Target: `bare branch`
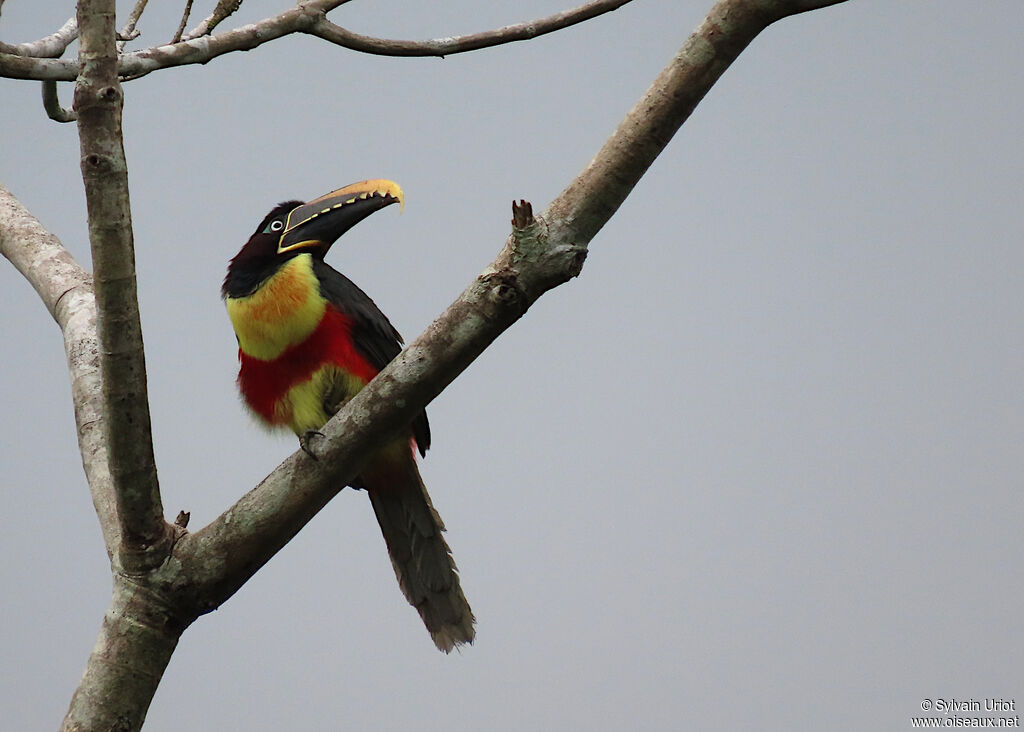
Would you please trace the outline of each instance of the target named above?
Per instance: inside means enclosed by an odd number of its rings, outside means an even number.
[[[0,50],[9,53],[31,57],[60,57],[66,50],[68,46],[78,35],[78,29],[77,18],[72,17],[59,30],[47,37],[34,42],[10,46],[0,43]],[[50,119],[60,122],[70,122],[76,119],[74,112],[61,108],[57,92],[56,80],[43,80],[42,85],[42,97],[44,109]]]
[[[178,42],[124,54],[119,58],[119,75],[123,78],[137,78],[160,69],[189,64],[203,64],[225,53],[250,50],[283,36],[298,32],[308,33],[350,49],[373,54],[400,56],[444,56],[537,37],[584,21],[622,6],[630,0],[599,0],[534,21],[469,35],[424,41],[385,40],[357,34],[327,21],[326,13],[350,0],[310,0],[270,18],[213,36],[203,35],[213,28],[200,25]],[[77,66],[69,62],[38,62],[30,64],[3,53],[0,47],[0,77],[72,81],[77,75]],[[233,0],[223,3],[228,10],[235,4]]]
[[[137,24],[147,5],[148,0],[137,0],[136,4],[133,8],[124,26],[118,35],[118,40],[116,47],[119,54],[122,52],[127,41],[132,40],[138,37],[140,33],[136,28]]]
[[[211,34],[218,24],[238,10],[242,4],[242,0],[220,0],[212,13],[184,37],[185,41]],[[187,15],[182,21],[182,25],[176,38],[181,39],[184,26],[187,21]],[[191,0],[189,0],[189,5],[191,5]]]
[[[85,472],[109,557],[118,544],[120,536],[112,484],[108,470],[102,415],[102,395],[96,327],[96,310],[91,277],[79,266],[54,235],[47,231],[7,189],[0,185],[0,253],[12,262],[37,292],[62,331],[70,378],[79,445]]]
[[[63,123],[77,121],[77,114],[72,110],[67,110],[60,105],[57,88],[57,82],[53,81],[41,81],[43,106],[49,118],[55,121]]]
[[[44,58],[59,58],[67,48],[78,36],[77,18],[71,17],[62,27],[52,34],[36,41],[11,45],[0,42],[0,53],[20,56]]]
[[[514,207],[513,231],[501,252],[452,305],[337,414],[322,430],[328,441],[315,460],[297,451],[213,523],[179,541],[174,554],[196,584],[192,599],[198,612],[210,611],[228,598],[358,473],[364,456],[404,427],[546,291],[577,276],[584,262],[588,245],[698,103],[735,58],[766,27],[784,16],[844,0],[720,0],[627,116],[594,159],[541,216],[535,218],[524,201]]]
[[[183,12],[179,25],[171,41],[172,44],[180,41],[181,39],[188,21],[191,11],[193,0],[187,0]]]
[[[128,53],[120,55],[118,73],[123,78],[137,78],[159,69],[189,64],[202,64],[226,53],[251,50],[262,44],[292,33],[308,30],[320,16],[349,0],[310,0],[270,18],[211,37],[203,37]],[[5,50],[17,48],[0,46],[0,77],[35,80],[72,81],[77,79],[79,71],[78,63],[72,60],[31,58]]]
[[[103,411],[110,470],[114,483],[122,540],[118,553],[119,563],[129,572],[145,571],[151,562],[161,561],[174,532],[164,520],[153,453],[144,353],[138,307],[126,161],[124,155],[121,126],[122,91],[117,76],[116,34],[114,24],[114,0],[80,0],[78,6],[81,72],[74,94],[81,148],[81,163],[88,212],[103,385]]]
[[[436,56],[440,57],[533,38],[574,25],[619,8],[631,0],[597,0],[541,19],[468,35],[422,41],[388,40],[358,34],[332,23],[322,16],[313,27],[311,33],[323,39],[351,50],[372,54],[394,56]]]
[[[289,34],[308,30],[325,11],[325,7],[339,4],[337,0],[331,2],[321,1],[303,3],[274,17],[213,36],[206,36],[125,54],[121,59],[120,74],[127,77],[139,77],[156,70],[175,66],[207,62],[218,56],[235,51],[247,51],[273,40]]]
[[[46,59],[23,56],[4,52],[0,45],[0,77],[16,79],[35,80],[74,81],[77,75],[77,63],[71,60],[59,59]]]
[[[72,61],[57,60],[78,36],[77,18],[70,18],[57,32],[35,42],[12,45],[0,43],[0,76],[23,79],[52,80],[73,80],[77,74],[77,64]]]
[[[706,93],[728,66],[763,28],[789,15],[836,4],[845,0],[719,0],[673,60],[658,76],[650,88],[587,167],[551,205],[545,216],[555,220],[572,221],[572,230],[564,232],[573,240],[589,241],[618,208],[640,178]]]

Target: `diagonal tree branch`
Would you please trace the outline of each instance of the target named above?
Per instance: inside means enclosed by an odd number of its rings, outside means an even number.
[[[579,274],[590,243],[721,74],[766,26],[790,14],[835,4],[844,0],[720,0],[619,126],[591,163],[535,221],[525,201],[514,207],[513,231],[501,252],[451,306],[323,428],[328,441],[316,461],[297,451],[262,482],[209,526],[183,538],[176,547],[175,586],[180,588],[178,571],[191,575],[188,599],[198,612],[210,611],[227,599],[358,473],[364,456],[401,429],[545,292]]]
[[[85,187],[94,275],[103,393],[103,411],[110,471],[114,486],[122,540],[117,557],[121,566],[130,573],[145,570],[151,562],[160,562],[173,533],[164,520],[153,453],[143,346],[137,298],[127,172],[121,129],[122,92],[117,77],[115,14],[113,0],[80,0],[78,7],[82,72],[75,89],[75,109],[78,114],[82,174]]]
[[[0,185],[0,251],[25,277],[37,292],[62,331],[71,384],[80,452],[109,557],[118,545],[120,538],[113,489],[108,468],[102,417],[102,395],[96,327],[96,314],[91,277],[78,265],[56,237],[45,229],[6,188]]]
[[[615,212],[641,177],[707,92],[735,59],[765,27],[788,16],[841,3],[846,0],[719,0],[694,32],[586,168],[556,199],[545,213],[545,218],[567,224],[551,233],[556,240],[588,242]]]

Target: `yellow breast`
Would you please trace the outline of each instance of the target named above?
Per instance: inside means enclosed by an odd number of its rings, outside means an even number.
[[[252,294],[247,297],[226,299],[227,310],[242,351],[249,356],[263,360],[273,360],[283,353],[285,349],[306,339],[318,325],[324,314],[326,302],[320,294],[319,283],[313,271],[312,257],[308,254],[301,254],[292,258]]]

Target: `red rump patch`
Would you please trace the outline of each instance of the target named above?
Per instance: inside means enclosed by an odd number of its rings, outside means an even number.
[[[292,387],[309,379],[321,367],[332,364],[368,383],[378,372],[359,352],[351,337],[352,319],[328,305],[319,324],[306,340],[288,348],[274,360],[266,361],[252,357],[239,350],[240,371],[238,378],[239,389],[250,407],[270,424],[287,424],[275,412],[276,405]]]

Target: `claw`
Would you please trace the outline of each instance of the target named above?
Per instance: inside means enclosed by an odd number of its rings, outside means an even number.
[[[310,429],[304,432],[299,438],[300,447],[306,454],[314,460],[318,460],[319,459],[314,452],[312,445],[314,438],[318,437],[322,439],[326,437],[320,431]]]

